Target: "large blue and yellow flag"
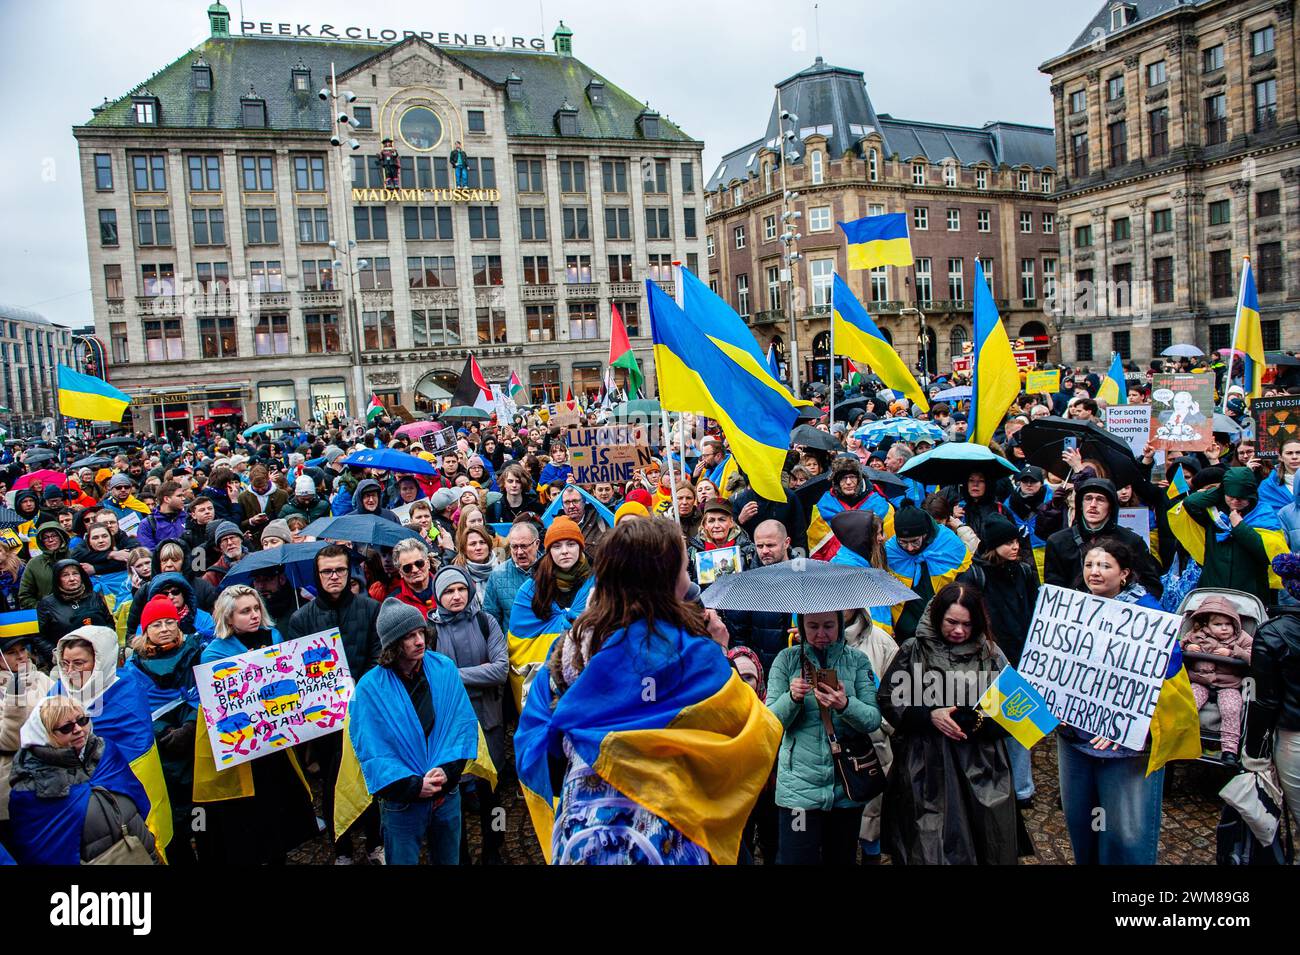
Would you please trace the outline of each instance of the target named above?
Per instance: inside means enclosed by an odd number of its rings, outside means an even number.
[[[1109,405],[1123,405],[1127,403],[1127,386],[1125,378],[1123,363],[1120,355],[1115,353],[1110,367],[1100,384],[1097,396],[1098,400],[1104,400]]]
[[[746,322],[719,296],[689,270],[683,267],[677,270],[681,286],[680,307],[690,316],[692,321],[722,349],[724,353],[758,381],[783,397],[789,403],[796,406],[808,406],[812,402],[795,398],[771,368]]]
[[[1272,568],[1272,561],[1278,555],[1290,552],[1277,512],[1264,502],[1257,502],[1256,506],[1243,517],[1243,523],[1258,533],[1268,561],[1268,580],[1270,589],[1281,589],[1283,584]],[[1175,505],[1167,512],[1168,524],[1173,534],[1195,562],[1204,567],[1207,528],[1198,522],[1186,510],[1184,499]],[[1218,542],[1226,541],[1232,530],[1230,519],[1217,508],[1210,508],[1209,515]]]
[[[780,391],[772,387],[770,374],[759,355],[758,374],[754,369],[753,356],[727,339],[711,333],[690,311],[684,311],[651,280],[646,281],[660,403],[665,410],[701,414],[719,420],[735,457],[756,492],[768,500],[784,501],[787,495],[780,481],[797,412],[783,385]],[[751,347],[758,352],[753,336],[746,330]]]
[[[545,669],[531,689],[515,735],[516,761],[521,785],[543,853],[551,862],[557,795],[552,786],[550,758],[564,759],[562,743],[566,738],[578,756],[611,787],[658,816],[708,852],[714,863],[735,864],[743,828],[773,767],[782,733],[780,722],[731,667],[716,642],[659,624],[652,635],[640,621],[613,634],[592,658],[574,684],[556,701]]]
[[[375,666],[358,681],[344,727],[343,754],[336,782],[333,825],[336,835],[345,833],[370,804],[373,795],[394,782],[412,776],[423,776],[437,766],[461,759],[466,760],[465,773],[483,777],[495,788],[497,773],[488,752],[484,735],[454,661],[440,653],[425,651],[422,668],[429,687],[436,719],[432,731],[426,736],[416,710],[398,675],[389,667]]]
[[[535,583],[531,577],[525,580],[517,592],[512,607],[507,641],[510,667],[509,683],[517,708],[523,709],[525,687],[534,672],[546,662],[552,644],[559,635],[571,628],[575,620],[585,609],[596,582],[593,573],[579,588],[566,608],[553,603],[546,618],[538,617],[533,607]]]
[[[891,213],[865,217],[849,222],[837,223],[845,235],[848,245],[848,269],[867,269],[889,265],[904,267],[914,264],[908,229],[907,213]]]
[[[818,560],[832,560],[841,548],[840,542],[832,531],[831,522],[834,517],[845,510],[861,510],[873,512],[882,519],[886,538],[894,535],[893,522],[895,509],[884,496],[874,491],[866,495],[856,506],[849,508],[828,489],[813,507],[807,534],[809,546],[809,556]]]
[[[1247,257],[1243,263],[1233,348],[1242,352],[1244,364],[1244,387],[1249,398],[1262,396],[1262,377],[1266,362],[1262,338],[1262,331],[1258,297],[1250,261]]]
[[[888,387],[903,394],[924,411],[929,411],[926,395],[892,344],[888,341],[844,280],[836,272],[832,286],[832,308],[833,338],[836,353],[867,364]]]
[[[1146,776],[1160,769],[1171,760],[1196,760],[1202,755],[1199,717],[1189,677],[1182,656],[1180,644],[1176,639],[1172,647],[1171,658],[1150,725],[1150,752]]]
[[[970,412],[969,441],[986,446],[992,439],[1006,412],[1021,390],[1017,365],[1005,327],[1000,318],[980,261],[976,258],[974,286],[974,344],[972,366],[972,400]]]
[[[37,610],[33,609],[0,613],[0,640],[23,636],[29,636],[37,634],[39,627]]]
[[[1028,749],[1054,730],[1060,721],[1052,714],[1045,700],[1012,666],[1006,665],[979,701],[979,707],[1024,747]]]
[[[126,393],[98,378],[84,374],[62,364],[58,365],[58,410],[63,416],[91,420],[120,422],[131,399]]]
[[[971,553],[955,532],[946,526],[938,525],[936,535],[919,554],[911,554],[900,545],[896,536],[889,537],[884,545],[888,571],[915,591],[922,583],[922,567],[927,571],[932,594],[936,594],[971,566],[972,558]],[[902,615],[905,604],[899,604],[891,609],[895,624]]]

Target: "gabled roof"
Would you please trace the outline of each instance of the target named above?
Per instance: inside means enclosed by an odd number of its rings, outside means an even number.
[[[145,89],[160,101],[160,128],[241,129],[240,99],[251,94],[266,101],[269,129],[332,132],[335,121],[328,102],[320,100],[316,91],[327,83],[332,62],[340,75],[407,45],[428,43],[415,37],[386,48],[370,43],[265,37],[211,37],[172,62],[128,94],[98,109],[86,126],[92,129],[134,127],[131,98]],[[647,106],[573,57],[546,53],[472,48],[432,47],[451,61],[503,88],[512,70],[523,79],[521,98],[504,102],[507,134],[514,136],[557,136],[554,114],[566,100],[578,108],[578,138],[644,140],[636,120]],[[200,56],[212,68],[212,91],[194,90],[191,67]],[[689,142],[693,139],[661,115],[657,141]],[[291,72],[300,62],[311,70],[311,88],[303,93],[291,89]],[[587,83],[595,76],[605,83],[605,104],[594,108],[586,94]]]
[[[837,158],[847,153],[863,156],[863,139],[873,134],[880,135],[885,156],[896,154],[904,159],[920,156],[935,164],[951,158],[964,166],[986,163],[995,167],[1000,165],[1046,167],[1055,164],[1055,141],[1053,129],[1009,123],[989,123],[982,127],[963,127],[897,119],[876,111],[868,95],[862,72],[827,64],[818,56],[813,65],[780,82],[780,108],[798,116],[795,126],[801,138],[786,144],[785,152],[795,151],[801,163],[805,147],[803,140],[815,135],[825,136],[830,157]],[[713,191],[759,170],[755,152],[766,145],[779,150],[779,110],[774,96],[764,138],[725,154],[705,189]]]
[[[1145,25],[1154,19],[1177,9],[1192,9],[1219,0],[1127,0],[1126,5],[1134,10],[1135,16],[1118,29],[1111,30],[1111,10],[1118,4],[1113,0],[1104,4],[1066,51],[1051,59],[1048,63],[1135,28]]]

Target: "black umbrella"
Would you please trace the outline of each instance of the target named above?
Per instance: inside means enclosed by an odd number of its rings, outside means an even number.
[[[301,426],[299,423],[290,419],[282,419],[269,427],[267,431],[293,431],[300,430]]]
[[[841,446],[830,433],[808,425],[800,425],[791,431],[790,440],[791,445],[801,445],[808,448],[830,451],[839,451]]]
[[[829,473],[814,477],[792,492],[800,501],[806,513],[810,513],[812,509],[830,488]],[[898,476],[888,472],[870,468],[863,468],[863,472],[868,482],[874,484],[889,498],[902,494],[906,491],[906,485]]]
[[[51,450],[41,449],[26,452],[24,459],[24,464],[34,464],[43,463],[58,458],[57,453]]]
[[[701,596],[702,603],[708,608],[803,614],[902,604],[918,596],[887,571],[832,563],[804,558],[795,559],[719,577]]]
[[[112,464],[112,458],[102,455],[92,455],[73,462],[69,467],[73,469],[88,468],[97,468],[110,467]]]
[[[808,420],[815,421],[820,419],[824,414],[819,407],[811,404],[806,406],[799,406],[797,410],[796,420]]]
[[[8,446],[22,445],[26,443],[24,439],[18,439],[6,439],[3,443]]]
[[[1300,357],[1284,353],[1266,353],[1266,363],[1278,367],[1300,367]]]
[[[857,416],[866,413],[873,397],[858,397],[837,404],[834,410],[834,419],[851,423],[855,420]]]
[[[125,436],[127,437],[116,437],[110,438],[97,442],[98,449],[119,447],[126,448],[141,446],[141,442],[135,437]]]
[[[1081,457],[1097,460],[1108,470],[1118,488],[1141,481],[1144,477],[1127,440],[1092,423],[1052,416],[1045,416],[1031,421],[1016,434],[1025,452],[1027,463],[1041,467],[1060,477],[1069,479],[1070,467],[1062,458],[1066,440],[1072,438],[1076,439]]]

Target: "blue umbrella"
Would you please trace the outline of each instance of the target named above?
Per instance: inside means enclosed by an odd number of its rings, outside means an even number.
[[[316,586],[314,566],[316,554],[328,545],[328,541],[318,540],[309,542],[293,543],[251,553],[236,563],[223,578],[222,587],[238,584],[251,584],[254,574],[261,570],[280,569],[295,588]]]
[[[1020,469],[1009,461],[991,451],[988,447],[968,442],[953,442],[940,445],[929,451],[914,457],[897,472],[899,476],[911,478],[923,484],[930,484],[943,486],[963,483],[972,472],[983,471],[990,482],[1004,475],[1013,476],[1020,474]]]
[[[415,455],[389,448],[359,450],[339,460],[341,464],[352,466],[358,466],[381,470],[422,475],[433,475],[438,472],[431,464]]]
[[[942,428],[932,423],[911,418],[902,417],[885,419],[869,423],[855,432],[854,436],[870,446],[877,445],[885,436],[908,441],[928,440],[935,442],[943,441],[945,436]]]
[[[958,386],[941,391],[934,395],[932,400],[946,401],[964,399],[969,399],[972,395],[972,388],[969,386]]]
[[[246,438],[251,436],[268,432],[275,428],[274,423],[262,423],[247,428],[242,434]]]
[[[336,540],[381,547],[391,547],[406,538],[419,538],[419,534],[415,529],[375,515],[354,513],[338,517],[323,517],[309,524],[303,531],[304,535],[327,540]]]

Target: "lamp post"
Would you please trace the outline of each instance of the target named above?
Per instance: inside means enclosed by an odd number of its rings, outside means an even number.
[[[919,300],[917,306],[900,309],[899,315],[917,315],[919,321],[917,341],[918,345],[918,361],[917,366],[922,375],[922,381],[923,387],[928,387],[930,374],[927,350],[928,340],[925,313],[921,310]]]
[[[788,363],[791,393],[798,399],[800,392],[799,354],[797,336],[797,317],[794,290],[794,266],[802,257],[795,244],[801,236],[794,228],[795,222],[802,214],[793,208],[794,201],[800,194],[787,188],[786,164],[798,159],[798,153],[792,148],[786,152],[787,141],[791,143],[798,139],[794,124],[798,122],[798,116],[782,108],[780,86],[777,90],[778,131],[777,144],[780,160],[782,199],[782,232],[780,239],[784,247],[782,276],[786,292],[786,306],[789,311],[789,342]],[[787,130],[785,125],[788,121],[792,126]]]
[[[360,126],[355,119],[346,112],[346,105],[355,102],[357,96],[351,91],[339,92],[334,64],[331,62],[330,85],[317,92],[320,99],[330,104],[330,114],[344,130],[332,135],[330,141],[337,168],[337,180],[340,185],[340,200],[337,204],[336,215],[345,241],[330,240],[329,246],[348,260],[348,301],[349,333],[354,404],[357,420],[364,420],[367,401],[365,396],[360,354],[360,306],[355,267],[351,268],[351,256],[357,244],[351,233],[351,218],[348,214],[348,184],[351,178],[344,154],[344,146],[354,152],[360,149],[361,143],[355,138],[344,138],[344,133]],[[335,259],[336,274],[342,263]],[[363,258],[356,263],[362,267],[366,264]]]

